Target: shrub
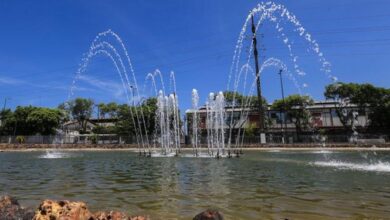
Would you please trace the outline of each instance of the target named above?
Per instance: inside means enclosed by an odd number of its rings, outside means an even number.
[[[25,137],[23,136],[17,136],[16,139],[16,141],[20,144],[24,143],[25,141]]]
[[[98,138],[99,137],[95,134],[89,137],[89,138],[92,143],[93,144],[97,144]]]

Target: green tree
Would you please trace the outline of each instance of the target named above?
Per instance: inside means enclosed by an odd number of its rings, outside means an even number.
[[[140,106],[129,106],[125,104],[118,106],[118,110],[117,115],[118,120],[115,126],[118,134],[129,135],[134,135],[140,131],[144,134],[145,134],[145,129],[146,127],[146,132],[150,135],[155,132],[156,125],[155,118],[155,114],[157,110],[157,98],[150,98],[143,101]],[[138,121],[135,114],[138,114],[139,120],[140,125],[142,129],[140,130],[139,129]],[[141,117],[141,113],[143,114],[144,118]],[[135,131],[137,127],[138,131]]]
[[[275,100],[273,104],[272,103],[272,108],[276,110],[285,109],[287,113],[287,117],[291,119],[295,125],[297,133],[301,133],[304,129],[308,127],[310,119],[310,114],[306,107],[314,104],[314,101],[308,96],[303,96],[299,95],[295,94],[297,95],[291,95],[286,97],[284,101],[282,99],[278,100]]]
[[[350,84],[340,83],[334,83],[336,84],[331,84],[325,87],[325,90],[324,95],[327,99],[331,99],[335,101],[335,110],[338,117],[340,121],[345,129],[350,130],[352,125],[353,116],[351,108],[348,107],[351,101],[351,98],[354,97],[357,92],[358,88],[357,84],[349,83]]]
[[[0,128],[0,135],[8,135],[12,134],[13,127],[9,126],[11,125],[10,121],[13,120],[13,112],[9,109],[5,109],[0,112],[0,121],[1,119]]]
[[[227,106],[232,106],[236,107],[241,106],[245,104],[246,98],[245,96],[238,92],[230,91],[226,91],[224,92],[223,92],[225,100],[226,107]]]
[[[77,121],[80,125],[82,129],[81,131],[84,133],[86,132],[87,124],[88,120],[92,117],[94,101],[91,99],[77,98],[68,102],[70,111],[73,119]]]
[[[105,118],[106,114],[108,113],[108,109],[106,104],[104,103],[99,103],[97,106],[99,110],[98,113],[100,118]]]
[[[387,96],[381,104],[376,106],[372,108],[372,112],[369,115],[371,122],[370,126],[374,129],[377,128],[381,128],[387,131],[388,133],[390,130],[390,96]]]
[[[245,129],[244,133],[246,137],[254,137],[255,135],[255,123],[249,123],[249,124]]]
[[[44,135],[48,135],[55,134],[55,129],[59,127],[62,116],[63,118],[62,112],[58,109],[40,108],[36,108],[36,109],[30,112],[26,120],[27,123],[30,124],[33,129],[33,133],[36,133]]]
[[[13,116],[8,122],[8,127],[12,127],[13,129],[13,133],[16,135],[32,135],[36,134],[35,125],[31,123],[28,122],[27,119],[30,113],[38,109],[39,108],[29,105],[31,106],[17,106],[13,114]]]
[[[241,128],[245,125],[246,119],[244,116],[246,113],[247,109],[243,109],[245,108],[249,108],[249,110],[253,110],[258,111],[258,108],[259,104],[257,96],[250,96],[242,95],[241,93],[232,91],[226,91],[224,92],[223,92],[225,100],[226,106],[231,107],[233,107],[238,108],[233,112],[235,113],[228,112],[227,115],[226,126],[227,124],[228,129]],[[265,98],[263,96],[262,98],[263,109],[265,113],[268,107],[268,104]],[[265,126],[268,126],[269,122],[269,121],[266,114],[263,115],[267,118],[265,118]],[[252,130],[254,131],[254,127]],[[240,108],[242,109],[237,109]]]
[[[242,107],[245,106],[250,107],[254,107],[259,106],[258,104],[258,100],[257,96],[250,96],[242,95],[241,93],[232,91],[227,91],[223,92],[225,100],[226,106]],[[268,104],[267,103],[266,99],[263,97],[262,98],[263,107],[265,107],[266,108]]]
[[[99,103],[97,106],[99,110],[99,116],[102,118],[106,118],[108,116],[110,118],[116,118],[118,115],[119,106],[118,104],[114,102],[111,102],[106,104],[104,103]]]
[[[61,115],[60,124],[64,124],[64,123],[69,121],[71,116],[71,114],[68,103],[63,103],[59,104],[57,108],[61,113]]]
[[[134,106],[130,106],[126,104],[123,104],[118,106],[118,120],[115,125],[115,129],[117,134],[124,135],[136,135],[136,130],[135,130],[138,125],[136,125],[137,121],[135,114],[135,112],[136,108]]]
[[[33,135],[37,134],[48,135],[55,134],[55,129],[59,127],[61,120],[63,116],[62,112],[58,109],[53,109],[37,107],[29,106],[18,106],[13,113],[9,109],[1,114],[5,115],[1,128],[1,134],[6,135]]]
[[[92,130],[92,132],[95,134],[116,134],[116,131],[115,126],[110,126],[104,127],[106,126],[99,126],[99,125],[95,127]]]
[[[149,98],[142,102],[140,109],[143,113],[145,119],[145,123],[148,134],[152,134],[155,132],[156,126],[156,119],[157,103],[157,99],[155,98]]]
[[[346,110],[346,108],[343,108],[342,103],[346,101],[350,103],[356,104],[359,109],[364,111],[369,108],[369,117],[371,122],[370,126],[390,130],[390,122],[389,118],[390,112],[388,108],[390,100],[390,89],[380,88],[382,87],[376,87],[370,84],[342,83],[329,84],[331,85],[326,86],[324,94],[327,99],[332,99],[336,101],[336,111],[341,121],[346,128],[350,127],[351,119],[351,111]]]
[[[111,102],[106,105],[107,107],[107,112],[110,118],[116,118],[118,113],[118,108],[119,108],[118,104],[114,102]]]

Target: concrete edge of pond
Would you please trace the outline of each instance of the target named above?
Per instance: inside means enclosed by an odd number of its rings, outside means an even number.
[[[283,144],[270,144],[266,145],[248,146],[242,148],[242,150],[247,151],[276,151],[274,150],[283,151],[351,151],[390,151],[390,143],[386,143],[382,144],[357,144],[359,145],[351,144],[328,144],[324,147],[317,144]],[[118,145],[114,144],[108,145],[79,144],[66,144],[62,145],[52,144],[0,144],[0,152],[10,152],[14,151],[21,152],[46,151],[52,150],[71,151],[124,151],[137,152],[140,150],[134,145]],[[192,150],[191,146],[185,146],[181,149],[184,151],[190,151]],[[160,149],[158,148],[151,148],[152,152]]]

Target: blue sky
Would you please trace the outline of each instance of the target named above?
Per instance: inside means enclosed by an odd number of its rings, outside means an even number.
[[[202,104],[208,93],[226,89],[229,71],[237,38],[248,12],[261,1],[208,0],[186,1],[173,0],[159,1],[98,1],[42,1],[2,0],[0,4],[0,25],[1,29],[0,52],[0,105],[8,97],[7,106],[13,108],[18,105],[34,105],[54,107],[66,100],[75,73],[84,53],[88,51],[91,42],[98,33],[110,29],[119,34],[125,43],[130,55],[140,87],[143,87],[146,74],[159,68],[163,73],[168,85],[170,70],[176,73],[177,89],[182,110],[191,106],[191,89],[198,88]],[[390,86],[390,2],[386,0],[310,0],[304,1],[277,1],[292,11],[320,45],[325,57],[332,63],[332,71],[342,82],[366,82],[385,87]],[[96,57],[77,85],[75,96],[91,97],[97,102],[125,102],[120,80],[109,60],[103,57]],[[301,67],[307,74],[300,82],[308,85],[303,93],[308,93],[318,100],[322,99],[323,87],[330,82],[320,70],[320,65],[302,42],[297,42],[298,48],[296,53]],[[285,48],[270,25],[264,24],[260,32],[264,35],[261,39],[261,59],[273,56],[282,59],[291,70],[292,64]],[[264,73],[262,85],[265,97],[270,101],[280,97],[280,93],[277,69],[271,68]],[[291,82],[285,79],[286,94],[298,93]]]

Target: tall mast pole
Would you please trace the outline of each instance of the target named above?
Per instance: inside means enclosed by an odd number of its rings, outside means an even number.
[[[258,102],[259,106],[258,105],[259,119],[259,129],[260,133],[263,133],[264,131],[264,113],[262,96],[260,78],[260,74],[258,58],[257,42],[256,33],[256,28],[254,22],[254,18],[252,14],[251,18],[252,24],[252,28],[253,38],[252,36],[253,43],[255,64],[256,76],[257,94],[258,98]]]

